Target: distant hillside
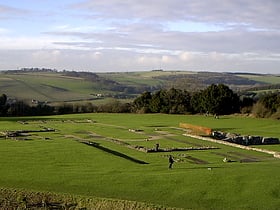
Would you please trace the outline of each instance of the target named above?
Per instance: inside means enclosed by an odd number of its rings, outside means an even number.
[[[261,82],[269,85],[272,84],[280,84],[280,75],[266,74],[253,74],[237,73],[234,75],[252,80],[259,82]]]
[[[255,80],[254,78],[245,77],[242,75],[231,73],[202,72],[180,71],[168,71],[154,70],[156,71],[138,72],[116,73],[99,73],[98,75],[111,80],[114,80],[121,84],[133,86],[137,86],[142,85],[146,86],[150,85],[151,89],[163,88],[167,88],[167,89],[172,87],[186,90],[191,91],[202,89],[212,84],[217,84],[222,83],[226,85],[235,90],[243,90],[248,88],[257,87],[271,83],[268,81]],[[267,75],[263,75],[263,79],[267,77]],[[279,84],[280,82],[280,76],[279,78]],[[274,77],[277,78],[276,74]],[[261,77],[261,75],[258,76]]]
[[[227,73],[200,72],[180,71],[163,71],[159,70],[155,71],[137,72],[98,73],[66,71],[60,72],[48,69],[21,69],[23,70],[5,71],[0,72],[0,94],[4,93],[10,98],[14,98],[30,102],[33,100],[42,101],[46,101],[50,103],[59,102],[88,101],[95,100],[101,101],[107,98],[130,99],[134,98],[145,91],[152,92],[161,89],[168,89],[172,87],[192,91],[204,88],[209,85],[213,84],[222,83],[235,90],[240,90],[264,87],[270,84],[280,84],[280,77],[276,75],[251,75]]]

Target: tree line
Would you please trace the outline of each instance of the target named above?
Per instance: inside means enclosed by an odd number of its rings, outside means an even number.
[[[206,89],[191,93],[183,90],[172,88],[168,90],[161,90],[154,93],[146,92],[141,95],[141,96],[134,100],[133,105],[133,109],[135,112],[148,113],[156,113],[177,114],[192,113],[190,114],[204,113],[216,115],[223,115],[235,113],[239,111],[239,98],[237,94],[232,91],[229,87],[223,84],[219,84],[217,85],[213,84],[206,88]]]
[[[229,87],[223,84],[213,84],[204,89],[194,92],[173,88],[169,89],[164,89],[153,92],[145,91],[130,103],[123,103],[118,100],[114,99],[107,103],[98,106],[91,103],[83,103],[69,104],[65,103],[55,106],[50,106],[46,104],[39,104],[31,106],[21,101],[19,101],[12,103],[7,103],[7,96],[4,94],[0,95],[0,116],[21,116],[62,114],[83,113],[100,112],[123,113],[154,113],[177,114],[211,114],[215,116],[232,114],[236,113],[251,114],[255,116],[264,118],[271,117],[278,119],[280,119],[280,92],[265,94],[258,98],[254,98],[249,95],[241,95],[232,91]]]

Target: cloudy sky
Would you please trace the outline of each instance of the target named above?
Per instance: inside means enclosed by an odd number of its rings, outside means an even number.
[[[39,67],[84,71],[102,72],[109,71],[134,71],[158,69],[171,70],[234,72],[280,73],[280,0],[274,0],[152,0],[0,0],[0,70],[27,67]]]

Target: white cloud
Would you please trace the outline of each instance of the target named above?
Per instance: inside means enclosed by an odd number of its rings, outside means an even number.
[[[52,65],[57,64],[59,64],[59,61],[61,57],[62,56],[61,51],[57,50],[39,50],[41,51],[36,51],[31,54],[31,60],[36,62],[38,66],[39,65],[42,66],[46,66],[50,64]]]
[[[167,64],[172,64],[176,63],[177,60],[173,57],[175,56],[165,55],[163,55],[161,58],[162,63]]]
[[[126,19],[130,16],[130,19],[138,19],[152,21],[174,21],[178,20],[206,22],[218,23],[227,22],[242,24],[247,23],[256,26],[280,28],[278,15],[279,17],[280,1],[270,0],[265,1],[261,0],[255,0],[239,1],[225,0],[221,1],[219,0],[203,1],[191,0],[187,1],[183,0],[152,0],[154,1],[146,0],[138,1],[136,2],[132,0],[125,1],[121,0],[113,0],[93,1],[89,0],[84,2],[75,4],[72,7],[76,9],[81,9],[87,11],[92,17]]]
[[[47,40],[43,38],[33,37],[9,37],[5,36],[7,37],[1,37],[0,42],[0,49],[10,49],[19,50],[38,49],[46,47],[44,46],[48,47],[52,43],[45,41]]]
[[[180,52],[179,58],[183,61],[187,61],[191,60],[194,56],[193,57],[192,53],[188,52],[182,52],[181,54]]]
[[[263,73],[279,73],[278,67],[280,64],[280,54],[254,54],[250,53],[236,54],[229,54],[214,52],[208,54],[196,52],[182,52],[182,54],[174,55],[161,55],[153,54],[131,53],[126,51],[112,50],[91,51],[89,50],[56,50],[23,50],[19,51],[11,50],[0,50],[0,63],[1,69],[6,69],[22,67],[38,67],[55,68],[61,70],[65,69],[72,70],[83,70],[99,72],[104,71],[133,71],[158,69],[161,68],[165,70],[169,69],[176,70],[189,70],[198,71],[202,70],[213,71],[240,71],[245,72],[247,71]],[[191,55],[191,59],[182,59],[182,55]]]
[[[148,67],[149,66],[154,66],[158,65],[159,66],[161,62],[161,58],[155,56],[141,55],[143,56],[139,56],[137,60],[140,65],[143,65]]]
[[[97,60],[101,59],[102,55],[103,56],[101,52],[97,51],[90,54],[90,56],[91,59]]]
[[[199,1],[195,0],[144,0],[140,1],[128,0],[109,0],[97,1],[87,0],[78,2],[68,7],[61,7],[62,3],[51,1],[55,15],[51,17],[46,16],[47,11],[53,12],[51,7],[42,8],[44,18],[40,17],[38,6],[43,4],[39,2],[30,5],[30,10],[8,6],[0,5],[0,19],[9,18],[10,25],[6,24],[0,27],[0,55],[0,69],[7,67],[9,61],[11,66],[49,65],[59,69],[84,69],[101,71],[119,71],[144,70],[160,68],[166,69],[211,70],[225,71],[238,69],[244,71],[261,71],[261,67],[270,72],[279,72],[280,52],[280,20],[279,15],[280,1],[270,0],[265,1],[259,0],[236,1],[224,0]],[[14,56],[17,56],[17,64],[12,61]],[[19,17],[23,17],[24,22],[19,21]]]
[[[61,37],[47,36],[45,35],[32,37],[30,36],[8,36],[4,33],[0,40],[0,49],[5,50],[20,50],[51,49],[75,49],[80,50],[82,49],[87,50],[88,48],[84,45],[83,44],[83,40],[79,39],[80,38],[66,37]],[[0,30],[0,35],[1,33],[1,28]],[[62,44],[59,43],[64,43]],[[81,43],[79,44],[76,43]]]

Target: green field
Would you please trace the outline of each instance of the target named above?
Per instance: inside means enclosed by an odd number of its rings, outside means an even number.
[[[41,101],[47,101],[51,102],[58,101],[63,101],[76,99],[77,100],[82,100],[92,98],[91,93],[95,93],[94,90],[94,85],[91,83],[82,79],[71,77],[66,77],[61,74],[47,73],[42,73],[38,74],[34,73],[25,73],[23,74],[5,74],[1,75],[0,80],[0,84],[1,92],[6,94],[10,97],[15,97],[22,100],[27,100],[31,101],[33,99]]]
[[[85,75],[79,75],[79,72],[74,73],[68,72],[48,72],[39,70],[34,72],[24,71],[10,71],[0,72],[0,94],[6,94],[9,98],[23,100],[29,104],[33,100],[44,102],[46,101],[52,105],[57,105],[57,103],[88,102],[98,105],[106,103],[111,99],[115,97],[119,100],[127,99],[132,100],[145,91],[156,91],[162,89],[168,89],[172,87],[194,91],[198,89],[203,88],[211,84],[222,83],[229,86],[234,89],[239,90],[254,87],[258,83],[263,85],[265,81],[268,84],[280,84],[280,77],[277,75],[239,75],[208,72],[172,71],[154,71],[132,72],[116,72],[96,73]],[[101,93],[102,97],[95,97]]]
[[[174,207],[188,209],[279,209],[280,203],[280,184],[279,179],[280,167],[280,160],[264,153],[249,151],[184,136],[185,130],[179,128],[179,122],[190,123],[215,129],[235,133],[276,137],[280,138],[280,124],[278,120],[264,119],[257,119],[234,116],[223,116],[218,119],[203,116],[147,114],[85,114],[79,115],[50,116],[46,117],[0,118],[0,132],[15,130],[34,130],[27,135],[6,139],[3,133],[0,139],[0,188],[15,189],[23,189],[33,191],[75,195],[79,196],[109,198],[142,202],[168,207]],[[181,148],[214,146],[219,148],[210,150],[148,153],[130,148],[140,146],[153,149],[156,143],[160,143],[160,148]],[[177,161],[172,170],[168,169],[168,157],[171,153]],[[260,147],[280,152],[280,145],[270,145]],[[47,128],[56,129],[50,132],[35,132]],[[227,164],[222,161],[225,156],[233,161]]]
[[[151,86],[164,86],[164,83],[166,83],[166,80],[161,79],[157,78],[160,77],[167,76],[165,77],[175,76],[183,76],[191,74],[195,74],[194,72],[182,71],[143,71],[141,72],[135,72],[105,73],[99,73],[98,75],[108,79],[114,80],[122,84],[124,84],[134,86],[148,85]]]
[[[280,84],[280,76],[278,75],[269,75],[263,74],[265,75],[258,74],[260,75],[246,74],[248,75],[244,74],[243,75],[239,75],[239,76],[250,79],[255,81],[262,82],[269,84]]]

